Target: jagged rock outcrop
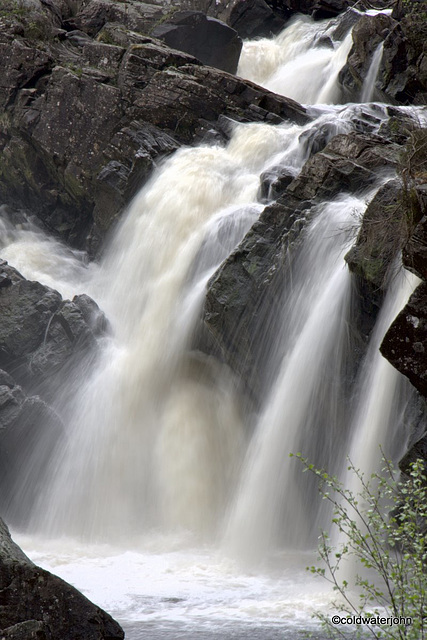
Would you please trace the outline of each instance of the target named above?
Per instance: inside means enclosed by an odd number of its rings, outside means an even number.
[[[399,314],[388,331],[381,346],[381,352],[399,371],[405,375],[424,397],[427,397],[427,369],[426,365],[427,357],[427,283],[423,282],[415,291],[404,308]]]
[[[352,31],[353,45],[345,65],[340,72],[340,82],[344,89],[346,99],[356,101],[361,98],[364,81],[367,75],[375,52],[378,46],[384,42],[385,35],[396,27],[396,23],[389,15],[381,14],[373,16],[368,15],[362,16]],[[379,100],[385,98],[377,88],[377,94],[374,98]]]
[[[276,203],[267,207],[235,252],[225,261],[209,283],[204,309],[204,322],[206,333],[200,339],[205,348],[215,353],[243,378],[249,393],[256,401],[262,391],[263,363],[268,361],[272,345],[260,337],[269,334],[268,319],[275,318],[274,310],[279,307],[283,291],[300,238],[308,222],[312,219],[315,205],[326,199],[331,199],[339,193],[364,191],[376,179],[378,168],[395,165],[400,148],[382,136],[356,132],[334,136],[331,129],[329,143],[327,136],[323,139],[324,148],[316,153],[306,162],[298,176],[291,181],[285,180],[283,184],[287,184]],[[314,151],[317,147],[308,136],[305,144]],[[313,130],[312,135],[316,138],[317,132]],[[369,313],[365,308],[364,315]]]
[[[348,100],[356,100],[360,98],[362,87],[374,53],[379,44],[383,42],[383,51],[376,83],[376,99],[401,104],[425,104],[427,97],[427,60],[425,46],[427,35],[427,16],[424,3],[412,2],[410,3],[396,3],[392,16],[381,14],[373,16],[367,15],[360,20],[353,32],[353,46],[345,66],[340,73],[340,80],[344,87]]]
[[[0,265],[0,368],[11,374],[18,383],[31,390],[39,387],[44,380],[55,377],[64,369],[68,372],[72,366],[82,355],[95,350],[97,345],[96,337],[105,333],[107,324],[104,316],[94,301],[86,295],[75,296],[73,301],[64,301],[58,292],[35,282],[28,281],[15,269],[3,261]]]
[[[407,241],[411,231],[409,224],[402,212],[404,193],[402,185],[396,178],[385,183],[379,190],[369,204],[364,215],[361,227],[355,244],[345,257],[350,269],[364,285],[364,296],[380,305],[385,291],[389,283],[393,270],[397,268],[395,261],[400,251]],[[380,228],[382,233],[377,233]]]
[[[5,524],[0,519],[0,637],[9,640],[28,640],[32,638],[42,640],[120,640],[124,638],[123,630],[110,616],[94,605],[78,591],[59,578],[33,564],[17,545],[12,540]]]
[[[0,59],[5,79],[0,90],[0,106],[3,110],[0,137],[0,201],[31,209],[49,229],[74,246],[89,247],[94,252],[124,206],[148,177],[160,158],[181,145],[201,140],[215,129],[222,136],[220,117],[227,116],[236,120],[278,122],[285,117],[300,122],[306,119],[305,110],[292,101],[265,91],[254,85],[209,67],[203,67],[199,61],[185,53],[173,50],[156,40],[129,29],[146,29],[122,18],[126,3],[91,0],[73,19],[55,14],[55,27],[44,39],[27,36],[25,29],[26,16],[12,14],[0,36]],[[94,26],[92,11],[103,5],[117,9]],[[135,12],[144,3],[135,3]]]

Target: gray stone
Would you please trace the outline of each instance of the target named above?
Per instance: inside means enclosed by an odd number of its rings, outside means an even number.
[[[0,635],[9,640],[29,640],[33,638],[39,640],[93,640],[123,640],[124,636],[123,630],[110,616],[94,605],[76,589],[57,577],[33,564],[13,541],[5,524],[0,519]]]
[[[236,72],[242,46],[242,42],[236,31],[220,21],[209,17],[200,12],[187,12],[175,12],[171,19],[162,23],[151,31],[152,36],[160,39],[172,48],[189,53],[199,60],[204,64],[232,73]]]

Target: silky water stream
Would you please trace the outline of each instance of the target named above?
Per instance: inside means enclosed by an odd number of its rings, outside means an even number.
[[[57,407],[68,427],[66,441],[62,441],[46,474],[45,489],[34,509],[28,531],[15,531],[15,537],[32,559],[75,585],[122,623],[128,638],[270,639],[299,637],[307,629],[322,637],[311,617],[313,610],[328,610],[331,596],[323,582],[311,578],[304,568],[314,561],[318,527],[328,525],[313,484],[288,457],[290,452],[302,451],[315,463],[334,471],[351,447],[360,452],[365,426],[392,407],[385,429],[395,429],[402,407],[390,404],[403,380],[378,354],[378,344],[394,313],[403,305],[412,288],[396,286],[385,319],[378,325],[364,365],[366,378],[383,381],[387,389],[373,396],[358,383],[358,406],[349,408],[342,383],[351,355],[348,332],[352,308],[352,282],[343,258],[356,233],[357,223],[376,189],[355,195],[347,194],[317,206],[293,266],[280,317],[274,323],[278,335],[268,337],[276,346],[261,408],[249,415],[242,404],[237,379],[216,359],[191,351],[191,341],[198,322],[207,281],[254,223],[264,206],[257,201],[261,173],[280,166],[296,176],[309,155],[312,138],[321,127],[331,135],[351,131],[361,112],[360,104],[340,106],[339,73],[352,43],[350,34],[332,47],[321,47],[321,37],[333,26],[299,17],[276,39],[245,43],[239,74],[315,107],[313,121],[306,125],[237,124],[227,147],[209,146],[180,150],[166,160],[132,202],[100,264],[85,265],[80,257],[31,227],[13,228],[2,212],[0,254],[26,276],[58,289],[66,298],[85,291],[95,299],[111,321],[112,335],[105,339],[96,366],[78,372],[72,402],[58,399]],[[387,117],[383,106],[364,106],[378,123]]]

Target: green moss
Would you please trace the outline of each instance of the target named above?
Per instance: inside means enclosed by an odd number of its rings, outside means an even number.
[[[0,8],[0,17],[9,18],[21,18],[25,17],[27,12],[25,8],[16,0],[2,0]]]
[[[71,62],[66,61],[62,63],[64,67],[65,67],[70,70],[73,74],[80,78],[82,78],[81,77],[83,73],[83,68]]]
[[[96,40],[101,43],[111,45],[117,45],[116,41],[112,36],[110,32],[104,29],[103,29],[100,34],[96,37]]]

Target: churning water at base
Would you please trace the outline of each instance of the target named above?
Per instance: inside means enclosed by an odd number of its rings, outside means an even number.
[[[359,418],[371,403],[361,384],[356,391],[365,408],[349,407],[342,383],[349,357],[348,328],[351,316],[351,282],[343,259],[357,212],[359,218],[372,194],[348,195],[318,206],[292,267],[292,285],[285,294],[276,351],[283,357],[271,366],[277,373],[255,421],[244,413],[239,382],[233,373],[215,359],[192,350],[192,337],[198,322],[207,281],[250,228],[264,207],[256,200],[262,173],[274,169],[296,176],[312,151],[318,129],[327,137],[350,131],[361,114],[359,105],[331,106],[341,99],[337,78],[351,45],[351,35],[335,43],[332,23],[317,24],[299,17],[277,39],[246,44],[238,73],[306,103],[322,102],[331,105],[317,109],[314,121],[306,125],[237,125],[227,147],[183,148],[166,161],[133,201],[100,265],[85,265],[80,256],[30,228],[16,229],[1,216],[1,255],[25,275],[57,289],[67,297],[84,292],[95,298],[110,320],[113,334],[106,338],[95,369],[77,372],[78,392],[71,403],[56,403],[69,429],[47,473],[46,488],[34,510],[32,526],[40,532],[37,536],[20,534],[18,540],[33,559],[76,585],[123,623],[130,639],[147,638],[295,638],[306,629],[316,628],[310,618],[313,609],[326,611],[331,597],[324,585],[308,577],[303,568],[314,561],[307,549],[315,548],[318,525],[328,526],[316,500],[316,484],[300,477],[300,469],[287,456],[300,450],[316,464],[334,472],[351,445],[362,447],[350,432],[356,422],[362,431],[373,413],[383,414],[402,379],[396,372],[381,400],[374,398],[367,418]],[[388,315],[372,337],[376,355],[367,364],[367,377],[384,382],[382,358],[376,347],[391,319]],[[374,123],[386,119],[384,108],[363,108]],[[406,290],[391,314],[410,293]],[[256,423],[253,435],[247,423]]]

